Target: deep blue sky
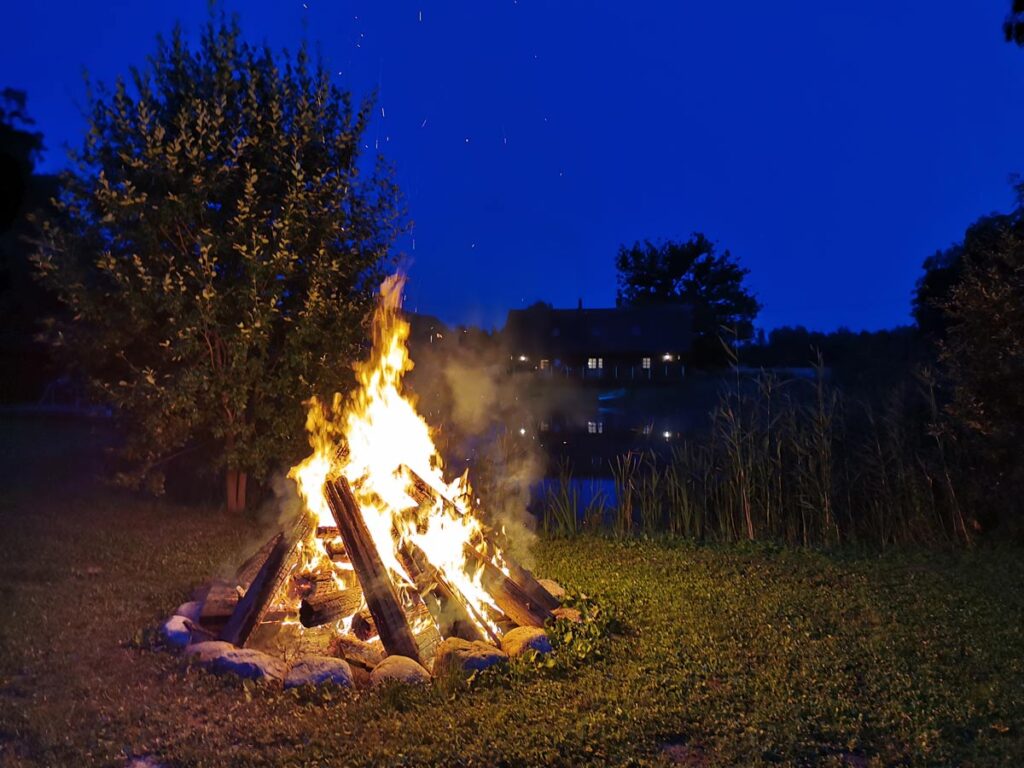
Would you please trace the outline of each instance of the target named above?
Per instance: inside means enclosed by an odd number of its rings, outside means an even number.
[[[543,298],[559,306],[612,305],[615,290],[614,255],[619,244],[639,239],[682,238],[698,228],[732,251],[751,271],[750,282],[765,306],[758,324],[875,329],[907,321],[910,293],[924,257],[955,240],[977,216],[1011,206],[1010,173],[1024,170],[1024,52],[1002,43],[1000,26],[1010,0],[866,0],[856,3],[667,0],[663,2],[579,0],[306,0],[233,0],[247,36],[293,50],[304,36],[317,44],[339,83],[362,96],[378,88],[379,102],[369,136],[395,164],[415,226],[409,305],[452,322],[503,323],[505,311]],[[29,107],[50,148],[43,167],[54,170],[63,163],[62,145],[81,142],[82,69],[107,82],[150,53],[154,37],[180,20],[194,32],[206,16],[207,0],[89,2],[50,0],[6,4],[0,83],[29,91]]]

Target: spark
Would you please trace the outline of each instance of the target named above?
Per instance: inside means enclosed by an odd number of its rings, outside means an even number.
[[[421,124],[421,128],[425,128],[427,124],[428,120],[429,119],[424,119]]]
[[[423,20],[423,13],[421,9],[418,13],[418,19],[421,24]]]
[[[383,118],[386,118],[385,111],[384,107],[382,105],[380,109],[381,113],[381,117]]]

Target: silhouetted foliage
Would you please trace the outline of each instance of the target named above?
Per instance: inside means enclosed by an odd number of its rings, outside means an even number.
[[[42,135],[28,128],[35,123],[28,115],[26,108],[26,93],[6,87],[0,94],[0,182],[0,233],[9,229],[24,206],[34,167],[43,148]]]
[[[960,425],[976,438],[976,455],[994,484],[1006,492],[1005,503],[1018,509],[1024,508],[1018,495],[1024,477],[1019,460],[1024,450],[1024,283],[1024,184],[1018,187],[1021,206],[1011,215],[986,220],[983,239],[972,235],[978,227],[971,227],[961,249],[961,275],[940,303],[947,325],[946,335],[940,344],[940,359],[954,388],[949,410]]]
[[[922,357],[917,329],[907,326],[884,330],[855,332],[847,329],[841,329],[831,332],[812,331],[800,326],[774,328],[764,340],[747,345],[740,353],[739,362],[746,366],[769,368],[809,368],[821,362],[830,370],[836,384],[853,387],[860,391],[867,389],[886,389],[910,376],[914,366]]]
[[[44,208],[56,190],[55,177],[35,174],[34,170],[43,148],[42,134],[29,129],[34,123],[28,114],[26,93],[7,88],[0,95],[0,364],[5,372],[0,383],[0,402],[18,402],[38,399],[52,371],[46,348],[34,339],[40,317],[55,310],[53,299],[32,279],[29,238],[33,232],[27,221],[27,213]]]
[[[1024,0],[1013,0],[1010,12],[1004,24],[1004,33],[1007,41],[1015,44],[1024,47]]]
[[[668,304],[687,304],[693,308],[693,362],[700,364],[723,364],[726,358],[720,339],[725,331],[726,338],[744,341],[753,335],[753,322],[760,308],[759,303],[743,282],[749,271],[739,265],[728,250],[718,253],[714,244],[702,233],[694,233],[688,241],[680,243],[671,241],[658,244],[647,241],[628,247],[622,246],[617,254],[618,286],[617,301],[620,306],[634,306]]]
[[[147,67],[91,96],[89,133],[72,170],[63,176],[58,218],[47,224],[37,263],[40,275],[74,314],[74,322],[55,321],[50,337],[69,362],[85,374],[103,399],[115,405],[128,430],[123,481],[162,490],[164,462],[186,448],[206,446],[212,466],[227,468],[228,509],[244,506],[246,474],[260,475],[303,452],[304,399],[348,388],[351,364],[365,338],[364,322],[400,222],[397,191],[380,160],[376,172],[360,166],[360,149],[371,106],[368,101],[357,107],[304,48],[292,59],[242,41],[237,20],[211,14],[194,51],[178,28],[169,41],[160,39]]]

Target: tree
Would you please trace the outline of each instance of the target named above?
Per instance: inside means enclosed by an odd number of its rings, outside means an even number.
[[[0,365],[6,373],[0,381],[0,402],[21,402],[38,399],[50,371],[50,363],[46,348],[34,339],[40,317],[55,310],[53,299],[33,280],[28,237],[32,233],[26,216],[29,212],[43,208],[54,192],[54,177],[36,174],[35,168],[43,148],[42,135],[32,129],[34,122],[28,115],[26,93],[6,87],[0,94]]]
[[[694,233],[688,241],[680,243],[670,241],[658,244],[647,241],[628,247],[622,246],[617,254],[618,286],[617,302],[621,306],[636,306],[666,304],[687,304],[693,307],[694,362],[706,364],[720,364],[725,358],[720,338],[726,328],[728,338],[743,341],[753,336],[753,322],[761,306],[743,282],[749,271],[738,264],[727,250],[718,254],[714,244],[702,233]]]
[[[1004,32],[1007,42],[1015,43],[1016,45],[1024,47],[1024,0],[1012,0],[1011,10],[1004,23]]]
[[[90,125],[84,146],[63,178],[57,217],[45,225],[36,265],[41,278],[70,309],[71,322],[53,321],[49,337],[116,410],[127,429],[123,482],[163,490],[163,464],[176,453],[199,446],[215,446],[214,466],[226,470],[227,508],[244,509],[247,479],[302,451],[303,400],[346,387],[365,335],[365,320],[402,219],[397,192],[381,159],[366,173],[359,149],[372,104],[353,107],[351,96],[335,87],[321,64],[312,62],[304,46],[294,58],[242,41],[237,19],[211,13],[194,51],[178,27],[168,42],[160,37],[146,67],[132,71],[131,80],[90,93]]]
[[[1024,188],[1020,186],[1021,206],[1014,214],[989,221],[985,239],[966,238],[962,250],[961,274],[941,304],[947,323],[946,336],[940,347],[940,358],[947,368],[955,388],[951,409],[965,425],[1019,456],[1019,449],[1024,447],[1024,329]]]

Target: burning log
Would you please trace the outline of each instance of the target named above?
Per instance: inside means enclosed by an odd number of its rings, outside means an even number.
[[[481,569],[481,584],[498,606],[512,621],[521,626],[543,627],[546,621],[554,617],[551,611],[531,598],[519,585],[506,575],[491,561],[472,547],[468,545],[465,549],[467,556],[475,559]]]
[[[301,601],[299,612],[300,623],[305,627],[309,628],[323,625],[337,619],[353,615],[359,609],[363,599],[361,590],[357,588],[340,589],[335,585],[325,588],[318,584],[316,589]]]
[[[480,550],[498,551],[492,537],[486,533],[481,533],[479,542],[474,542],[470,556],[482,563],[490,565],[493,570],[485,569],[485,586],[497,603],[499,597],[491,591],[492,587],[500,593],[504,602],[516,605],[511,609],[521,617],[530,616],[531,622],[522,622],[498,603],[509,617],[519,625],[543,626],[544,620],[550,617],[552,611],[559,607],[560,603],[544,589],[529,571],[513,563],[507,563],[509,575],[505,576]],[[462,515],[462,511],[452,500],[445,497],[408,466],[402,466],[411,481],[413,490],[410,494],[419,505],[433,507],[438,501],[455,514]],[[511,586],[502,582],[510,580]],[[493,586],[487,586],[488,580]]]
[[[421,550],[410,542],[404,542],[401,548],[403,564],[415,583],[428,608],[440,627],[441,634],[446,637],[455,636],[470,641],[485,639],[477,625],[479,623],[488,628],[491,639],[500,644],[500,640],[491,632],[487,623],[477,616],[477,623],[472,620],[470,607],[435,567],[431,565]]]
[[[220,634],[220,639],[243,647],[255,628],[264,618],[270,609],[275,597],[287,578],[296,561],[298,543],[305,540],[312,530],[312,522],[307,514],[301,513],[297,522],[288,536],[281,532],[272,539],[274,544],[268,556],[248,587]]]
[[[340,477],[325,484],[325,496],[347,550],[383,645],[388,654],[406,656],[419,662],[420,658],[416,642],[394,587],[367,528],[358,505],[345,478]]]

